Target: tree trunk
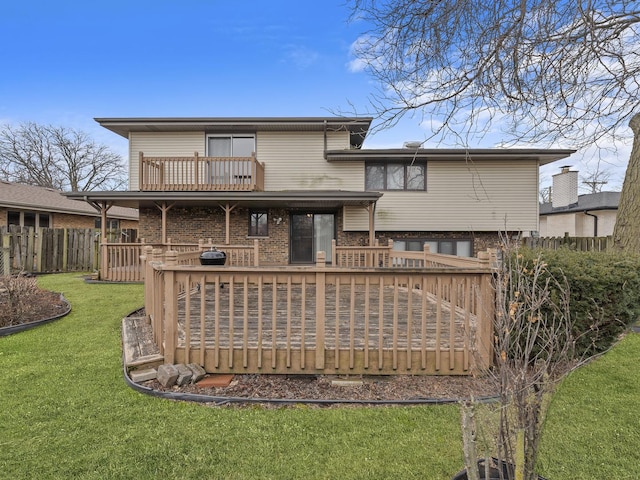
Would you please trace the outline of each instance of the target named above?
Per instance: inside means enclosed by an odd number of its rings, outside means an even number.
[[[629,162],[627,167],[619,204],[616,221],[613,234],[613,240],[615,248],[630,253],[640,253],[640,113],[633,116],[629,124],[634,134],[634,139]]]

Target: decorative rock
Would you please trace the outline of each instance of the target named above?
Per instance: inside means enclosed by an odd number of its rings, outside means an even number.
[[[157,371],[153,368],[148,368],[150,369],[133,370],[129,373],[130,379],[135,383],[139,383],[157,378]]]
[[[192,374],[191,383],[195,383],[201,380],[206,376],[206,372],[203,367],[199,365],[194,363],[191,363],[186,366],[191,370]]]
[[[193,374],[190,368],[183,364],[179,364],[176,366],[178,371],[178,376],[176,382],[177,386],[183,386],[187,384],[191,381]]]
[[[178,370],[176,366],[171,364],[163,364],[158,367],[157,374],[157,378],[160,384],[165,387],[169,387],[173,386],[176,382],[178,378],[179,374]]]

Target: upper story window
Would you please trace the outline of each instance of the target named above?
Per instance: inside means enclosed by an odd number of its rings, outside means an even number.
[[[207,156],[212,157],[251,157],[255,152],[255,135],[207,135]]]
[[[426,164],[422,163],[417,163],[411,164],[387,162],[388,163],[368,163],[365,167],[365,190],[411,190],[418,191],[426,189]]]

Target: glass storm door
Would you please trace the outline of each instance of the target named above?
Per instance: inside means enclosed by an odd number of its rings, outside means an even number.
[[[291,263],[315,263],[316,253],[319,251],[325,251],[327,261],[331,260],[331,242],[335,237],[334,214],[319,214],[307,213],[305,214],[292,214],[290,244],[290,257]]]

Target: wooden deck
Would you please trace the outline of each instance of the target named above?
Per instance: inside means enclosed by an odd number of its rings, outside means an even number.
[[[491,358],[490,344],[493,297],[490,283],[492,272],[488,259],[460,267],[339,267],[327,265],[321,251],[315,266],[204,266],[185,263],[194,254],[167,252],[145,263],[145,305],[147,318],[151,325],[155,341],[168,363],[197,363],[211,373],[338,374],[467,374],[480,365],[488,365]]]
[[[476,315],[466,315],[464,311],[455,308],[452,316],[449,305],[418,289],[413,289],[410,296],[407,288],[400,288],[394,302],[394,287],[383,287],[381,300],[379,285],[369,287],[368,304],[363,285],[339,285],[339,298],[336,292],[336,286],[328,285],[326,289],[326,316],[329,320],[326,328],[325,343],[340,349],[357,348],[394,348],[406,349],[410,343],[412,349],[436,349],[436,338],[441,339],[437,347],[447,349],[452,347],[461,349],[468,345],[475,331]],[[315,285],[306,285],[304,296],[300,285],[277,284],[274,303],[273,284],[263,285],[261,300],[256,285],[247,285],[247,305],[243,305],[244,285],[235,283],[232,294],[228,284],[221,287],[216,297],[215,285],[206,285],[203,308],[207,313],[204,324],[199,320],[203,306],[202,292],[200,287],[190,295],[189,304],[190,314],[187,319],[185,298],[180,299],[178,310],[178,347],[185,348],[187,336],[191,347],[200,347],[202,326],[205,327],[205,347],[229,347],[270,348],[274,345],[299,349],[303,343],[307,347],[315,346],[316,318]],[[336,298],[340,299],[339,317],[336,323]],[[426,309],[422,316],[423,295]],[[290,297],[292,302],[277,301]]]

